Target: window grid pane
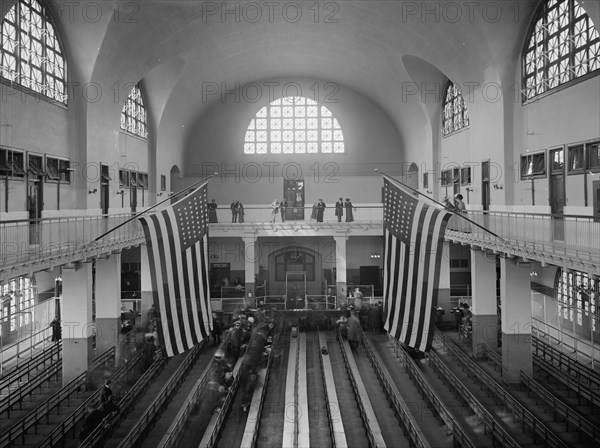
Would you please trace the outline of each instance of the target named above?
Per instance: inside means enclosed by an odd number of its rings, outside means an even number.
[[[2,21],[0,37],[0,76],[10,81],[53,99],[65,103],[67,102],[65,74],[66,70],[64,58],[52,24],[44,8],[35,0],[22,0],[11,8]]]
[[[131,91],[126,99],[122,110],[121,123],[121,129],[145,139],[147,138],[147,125],[146,123],[147,115],[142,96],[141,90],[138,83]],[[251,124],[252,129],[255,129],[254,119]],[[252,136],[254,140],[254,130]],[[244,150],[246,153],[246,148]]]
[[[287,97],[273,101],[267,108],[262,108],[250,122],[246,131],[244,139],[244,154],[289,154],[344,153],[345,148],[343,132],[339,123],[333,116],[330,110],[310,99],[302,97]]]
[[[460,90],[456,84],[451,82],[447,87],[442,108],[443,117],[442,118],[442,135],[446,136],[452,133],[469,126],[469,115],[462,95]]]
[[[523,100],[525,101],[600,68],[600,60],[599,47],[600,39],[593,23],[589,18],[577,0],[559,0],[547,2],[541,6],[537,16],[537,20],[522,58],[523,86]]]

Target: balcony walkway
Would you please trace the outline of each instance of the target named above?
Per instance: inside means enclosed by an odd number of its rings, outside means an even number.
[[[558,217],[544,214],[469,211],[466,217],[497,234],[499,238],[458,217],[451,218],[445,237],[449,241],[481,248],[492,252],[572,269],[600,275],[600,222],[594,222],[591,217],[575,216]],[[133,220],[93,244],[94,239],[130,219],[132,214],[52,218],[33,221],[21,220],[0,222],[0,281],[70,263],[85,262],[143,243],[145,238],[138,220]],[[356,206],[353,222],[338,223],[332,208],[326,209],[323,223],[310,218],[312,209],[304,210],[304,220],[290,220],[282,223],[280,213],[272,224],[270,209],[262,207],[246,207],[243,223],[231,223],[231,212],[226,209],[218,209],[219,223],[210,223],[209,234],[214,237],[298,237],[383,235],[382,205]],[[301,211],[296,216],[302,217]]]

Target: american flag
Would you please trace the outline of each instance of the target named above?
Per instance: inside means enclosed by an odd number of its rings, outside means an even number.
[[[448,220],[453,215],[442,208],[427,204],[402,188],[396,181],[384,175],[384,236],[385,244],[384,267],[384,307],[386,315],[384,328],[393,336],[407,346],[422,351],[430,350],[433,337],[433,330],[443,245],[443,237]]]
[[[154,305],[159,317],[159,339],[169,357],[182,353],[207,338],[212,328],[212,315],[210,307],[210,298],[207,257],[207,181],[185,197],[161,211],[148,216],[139,218],[143,227],[148,250]]]

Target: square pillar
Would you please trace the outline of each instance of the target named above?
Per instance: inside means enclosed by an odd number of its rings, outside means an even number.
[[[141,298],[140,303],[141,321],[141,325],[145,332],[149,330],[148,310],[154,303],[152,280],[150,268],[150,264],[147,245],[143,243],[140,247],[141,256],[140,261],[141,268],[140,277],[140,294]]]
[[[473,351],[477,357],[482,355],[482,345],[489,347],[492,351],[496,351],[498,347],[497,322],[496,272],[496,255],[489,256],[485,251],[479,250],[471,249],[471,275],[472,297],[472,337]]]
[[[89,365],[93,358],[92,341],[93,328],[92,315],[92,263],[77,263],[74,269],[63,269],[62,280],[62,335],[63,347],[62,351],[63,387],[79,375],[87,370]]]
[[[112,347],[118,347],[121,323],[121,253],[111,255],[108,259],[99,259],[96,263],[96,279],[95,283],[96,289],[95,293],[96,303],[96,356],[100,355]]]
[[[438,294],[437,307],[444,309],[444,314],[441,320],[448,322],[453,322],[454,318],[450,312],[451,307],[450,302],[450,243],[445,241],[443,244],[442,253],[442,258],[440,268],[440,275],[438,285]]]
[[[335,261],[336,265],[336,280],[337,302],[338,308],[347,304],[347,258],[346,235],[342,236],[334,236],[336,251],[336,257]]]
[[[529,263],[519,263],[517,259],[501,258],[501,301],[502,351],[502,376],[504,381],[509,384],[519,383],[520,369],[527,374],[532,375],[531,325],[532,321],[531,302],[530,267]]]
[[[244,251],[245,284],[245,304],[251,308],[256,308],[257,306],[255,294],[255,272],[256,258],[259,252],[257,251],[256,244],[256,239],[253,235],[252,237],[243,237]]]

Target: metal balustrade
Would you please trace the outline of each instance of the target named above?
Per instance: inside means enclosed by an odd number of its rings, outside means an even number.
[[[86,448],[96,446],[100,443],[110,430],[114,430],[118,427],[120,420],[129,410],[136,403],[136,399],[145,391],[155,377],[159,374],[166,364],[166,360],[162,355],[162,351],[157,351],[157,357],[150,366],[141,376],[136,382],[125,394],[118,403],[119,411],[114,412],[105,417],[101,423],[93,430],[79,446],[78,448]]]
[[[516,448],[522,447],[503,427],[499,419],[490,413],[476,398],[472,393],[454,374],[444,363],[434,350],[429,352],[428,361],[430,365],[438,375],[456,391],[456,395],[465,401],[471,410],[476,414],[478,421],[484,425],[484,433],[489,434],[491,433],[494,439],[503,447]]]
[[[494,365],[494,369],[496,369],[496,367],[502,368],[502,356],[496,351],[489,347],[485,344],[481,344],[482,352],[486,358],[487,357],[490,361],[492,361]]]
[[[348,341],[344,339],[338,330],[337,334],[339,341],[343,358],[348,372],[350,381],[352,386],[363,422],[366,429],[368,439],[372,447],[386,447],[383,435],[370,402],[368,395],[357,366],[350,347]]]
[[[20,438],[22,443],[25,443],[25,438],[28,432],[32,428],[37,428],[37,426],[44,417],[47,417],[52,410],[56,409],[60,410],[60,406],[66,401],[68,403],[74,393],[78,395],[82,387],[86,383],[87,372],[83,372],[68,384],[52,395],[47,400],[25,416],[22,420],[12,426],[0,436],[0,446],[4,446],[12,443]],[[34,381],[26,383],[25,387],[19,388],[17,393],[12,392],[6,397],[10,400],[21,399],[42,383],[49,380],[51,376],[60,374],[62,366],[62,360],[53,364],[35,377]],[[100,365],[106,362],[113,356],[115,352],[113,347],[94,360],[94,366]]]
[[[347,448],[348,445],[343,424],[340,417],[341,417],[341,411],[337,395],[331,362],[329,356],[327,339],[324,333],[318,332],[319,346],[321,349],[319,355],[327,409],[327,417],[328,419],[333,448]],[[325,348],[326,354],[322,353]]]
[[[578,397],[583,398],[600,408],[600,391],[597,387],[594,389],[589,381],[585,385],[581,380],[582,377],[593,378],[590,374],[590,370],[580,364],[568,356],[533,337],[532,340],[535,352],[533,359],[533,364],[577,393]],[[548,355],[550,357],[550,361],[545,360]]]
[[[465,368],[477,378],[479,382],[485,386],[490,391],[513,413],[513,417],[515,421],[520,420],[545,441],[549,446],[557,448],[567,448],[568,446],[541,420],[536,417],[520,403],[518,399],[514,397],[476,364],[471,358],[456,345],[454,341],[448,339],[447,344],[447,348],[450,355],[458,359]]]
[[[588,436],[591,441],[600,441],[600,429],[586,418],[561,400],[535,380],[521,370],[520,375],[521,383],[530,391],[534,393],[537,397],[541,399],[552,409],[554,413],[560,415],[564,420],[567,432],[571,428],[576,428],[579,432]]]
[[[401,345],[397,339],[388,334],[388,339],[391,343],[395,353],[413,381],[415,382],[421,393],[435,410],[446,426],[448,433],[452,433],[455,441],[462,447],[467,448],[476,448],[476,445],[473,443],[441,399],[433,389],[415,362]]]
[[[412,414],[394,382],[379,356],[375,351],[372,345],[365,335],[363,330],[360,328],[360,335],[362,344],[381,384],[382,384],[387,396],[391,401],[393,407],[397,415],[401,421],[406,434],[407,433],[413,447],[420,448],[430,448],[431,445],[424,435],[421,429]]]
[[[578,259],[594,265],[600,265],[600,223],[588,216],[482,211],[469,210],[466,217],[495,233],[505,241],[501,241],[482,229],[457,216],[451,218],[445,238],[456,241],[480,242],[495,247],[511,246],[532,254],[537,253]],[[117,248],[143,242],[143,233],[139,220],[135,219],[103,238],[97,244],[89,244],[97,237],[130,219],[134,213],[123,214],[16,220],[0,222],[0,266],[6,268],[23,263],[38,263],[48,259],[59,260],[63,257],[76,256],[81,258],[98,256],[105,247]],[[296,230],[303,228],[314,230],[324,226],[339,229],[361,228],[361,225],[381,226],[383,222],[383,207],[380,203],[355,206],[354,221],[338,223],[332,207],[326,208],[323,223],[311,219],[312,206],[304,208],[304,220],[289,220],[282,223],[279,213],[276,220],[277,228]],[[211,228],[226,231],[238,228],[271,226],[271,207],[250,205],[245,207],[244,223],[231,223],[231,211],[227,208],[217,209],[219,223],[211,224]]]
[[[544,342],[539,338],[532,335],[532,343],[535,356],[545,360],[549,358],[551,364],[558,363],[558,368],[564,371],[569,376],[575,375],[576,379],[580,382],[585,381],[587,387],[594,391],[600,391],[600,372],[583,365],[577,360],[560,350]]]
[[[55,357],[58,362],[62,348],[62,340],[58,343],[54,343],[48,348],[36,356],[30,358],[25,362],[8,371],[5,375],[0,378],[0,391],[9,388],[13,383],[20,382],[24,379],[29,382],[32,378],[32,372],[35,372],[41,365],[45,368],[48,361],[53,362]]]
[[[63,440],[69,432],[74,431],[77,424],[86,416],[88,407],[96,405],[100,398],[101,392],[101,388],[97,388],[83,403],[64,419],[62,423],[55,427],[42,441],[37,444],[36,448],[51,448],[55,446]],[[115,384],[128,377],[129,374],[141,359],[143,351],[138,349],[129,360],[113,373],[110,379]],[[114,352],[114,346],[111,350]]]
[[[171,376],[153,401],[119,444],[119,448],[133,447],[139,440],[151,423],[160,413],[163,407],[169,399],[176,391],[185,377],[196,362],[201,352],[205,347],[205,340],[204,343],[195,345],[193,349],[189,351],[184,360],[181,364]]]

